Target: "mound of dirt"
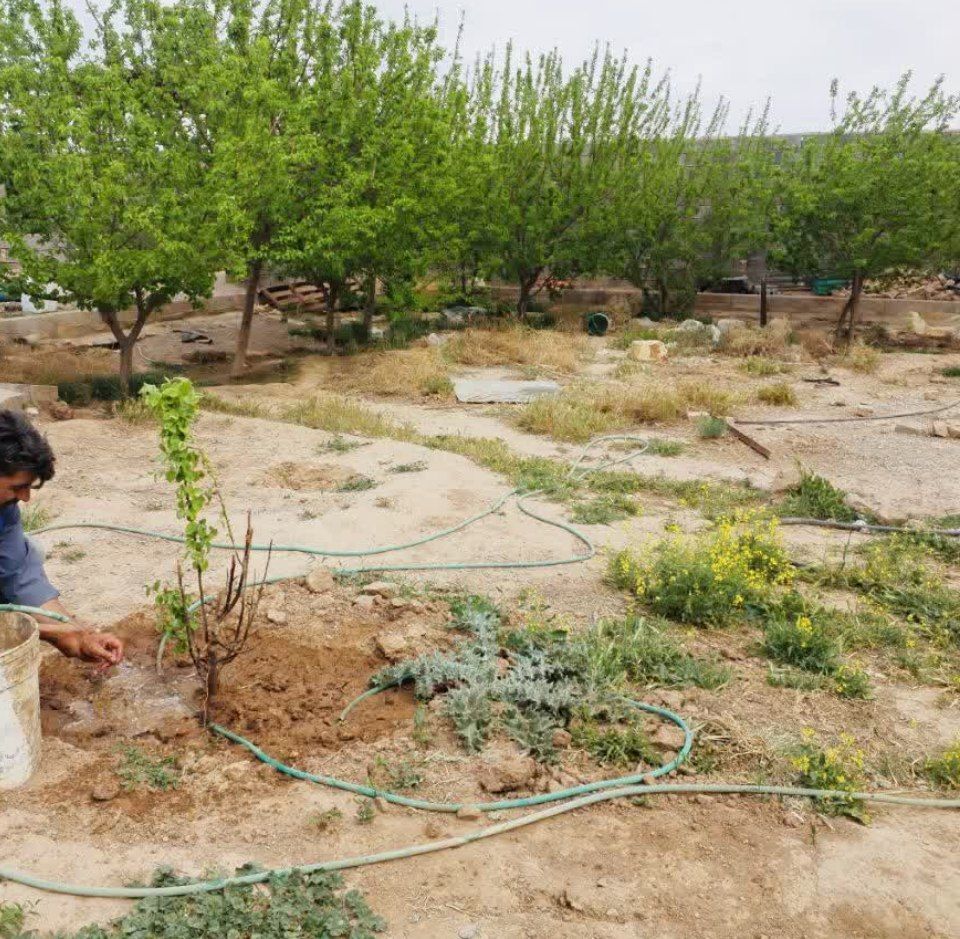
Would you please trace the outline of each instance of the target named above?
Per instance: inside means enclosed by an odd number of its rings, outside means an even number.
[[[355,640],[370,639],[370,630],[361,626],[348,629],[335,643],[319,648],[287,640],[275,630],[258,632],[238,666],[226,672],[213,712],[214,720],[253,739],[276,755],[333,749],[347,740],[373,741],[411,723],[414,707],[413,693],[403,690],[380,694],[353,713],[348,723],[339,726],[338,715],[349,702],[369,687],[369,677],[388,663],[373,647],[366,649]]]
[[[354,475],[350,470],[332,463],[305,464],[292,461],[285,461],[269,468],[263,476],[261,482],[267,486],[297,490],[315,490],[326,491],[333,490],[344,483]]]

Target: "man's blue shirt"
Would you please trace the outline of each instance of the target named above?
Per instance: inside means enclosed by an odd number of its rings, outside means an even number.
[[[44,571],[42,555],[35,545],[26,537],[22,525],[19,507],[15,502],[0,508],[0,601],[8,603],[39,607],[44,603],[59,596],[58,592],[48,580]]]

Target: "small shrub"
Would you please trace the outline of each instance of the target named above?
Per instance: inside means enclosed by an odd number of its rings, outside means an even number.
[[[133,936],[148,939],[206,939],[216,937],[281,937],[288,939],[338,936],[353,939],[371,939],[386,929],[386,922],[372,912],[362,894],[355,890],[343,891],[343,880],[336,873],[274,873],[260,885],[226,887],[222,890],[176,897],[154,897],[141,900],[121,918],[105,926],[88,926],[73,935],[70,939],[128,939]],[[151,886],[168,887],[186,885],[191,879],[177,876],[168,869],[162,869],[154,875]],[[235,872],[238,876],[260,871],[256,865],[246,865]]]
[[[378,483],[373,479],[362,474],[358,474],[351,477],[337,487],[335,491],[342,493],[366,491],[376,487]]]
[[[53,516],[49,510],[44,506],[25,504],[20,504],[20,510],[21,524],[25,532],[32,532],[43,528],[49,524]]]
[[[120,744],[117,749],[119,754],[116,771],[123,788],[129,791],[141,788],[159,791],[177,788],[180,780],[180,774],[175,758],[169,756],[153,759],[137,746],[128,744]]]
[[[345,453],[364,446],[368,445],[368,441],[350,440],[340,434],[336,434],[331,440],[323,444],[317,446],[316,450],[319,454],[338,453]]]
[[[772,588],[792,582],[793,571],[780,537],[776,520],[746,511],[733,516],[719,519],[713,531],[689,542],[673,537],[661,540],[648,557],[640,557],[626,549],[613,556],[609,570],[610,578],[615,585],[631,592],[655,612],[675,621],[699,625],[727,625],[752,608],[765,609],[770,602]]]
[[[954,744],[937,755],[926,760],[923,769],[924,775],[935,785],[944,789],[960,789],[960,738]]]
[[[881,359],[881,351],[862,343],[855,343],[841,360],[841,364],[845,365],[853,371],[864,374],[874,374],[879,367]]]
[[[727,430],[727,423],[723,418],[712,416],[703,416],[698,421],[697,430],[699,438],[706,439],[716,439],[724,436]]]
[[[600,495],[589,501],[575,503],[571,516],[572,520],[578,523],[585,524],[607,525],[619,520],[638,515],[640,511],[640,505],[633,499],[628,496],[619,494]]]
[[[944,377],[953,378],[960,378],[960,366],[950,366],[942,369],[941,373]]]
[[[756,394],[757,400],[762,403],[777,406],[795,407],[798,402],[797,396],[792,387],[785,382],[780,382],[773,384],[764,386],[757,390]]]
[[[359,802],[358,807],[356,811],[355,818],[358,824],[370,824],[376,816],[376,812],[373,800],[366,798]]]
[[[831,484],[827,479],[810,472],[802,471],[800,482],[788,492],[780,507],[780,515],[788,516],[848,522],[856,520],[858,514],[847,504],[845,493]]]
[[[23,929],[26,917],[26,911],[21,904],[9,902],[0,902],[0,939],[20,939],[24,936]]]
[[[818,743],[812,730],[803,731],[803,742],[795,750],[789,761],[797,773],[796,783],[802,787],[837,791],[841,793],[853,793],[864,788],[864,761],[863,752],[855,747],[855,739],[844,733],[836,745],[824,748]],[[817,801],[820,808],[825,814],[847,816],[864,824],[870,819],[862,801],[850,795],[842,795],[821,797]]]
[[[642,617],[636,615],[616,620],[603,620],[579,637],[572,653],[576,660],[581,661],[591,683],[598,687],[607,686],[616,687],[626,682],[651,686],[695,686],[710,690],[721,688],[730,680],[731,671],[714,660],[697,658],[689,653],[664,629]]]
[[[837,641],[820,622],[803,613],[791,618],[778,618],[766,623],[762,644],[764,653],[775,662],[795,667],[805,671],[826,675],[833,674],[837,669],[840,650]]]
[[[396,474],[414,473],[424,471],[428,468],[428,464],[421,460],[407,463],[399,464],[389,468],[388,472]]]
[[[677,456],[683,453],[685,448],[684,444],[680,441],[661,438],[649,438],[645,453],[663,457],[672,457]]]
[[[871,687],[868,675],[862,667],[855,664],[842,664],[838,666],[833,675],[835,693],[842,698],[855,699],[868,699],[871,694]]]
[[[600,765],[635,766],[641,761],[651,766],[655,767],[661,764],[659,756],[650,743],[641,727],[635,724],[602,728],[593,722],[576,723],[571,726],[572,740],[574,746],[586,750]]]
[[[758,355],[748,356],[748,357],[738,364],[737,368],[746,374],[759,377],[767,377],[783,373],[790,370],[790,366],[780,362]]]
[[[807,692],[824,690],[828,684],[825,676],[791,668],[778,668],[770,665],[767,675],[767,683],[773,687],[786,688]]]
[[[151,423],[153,419],[152,413],[144,401],[139,398],[128,398],[113,404],[112,410],[113,416],[123,423],[132,426],[138,426]]]
[[[326,833],[338,827],[343,817],[342,812],[336,808],[332,808],[321,812],[315,813],[309,817],[309,822],[313,828],[322,833]]]

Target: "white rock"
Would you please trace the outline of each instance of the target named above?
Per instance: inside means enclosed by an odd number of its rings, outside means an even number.
[[[267,621],[277,625],[283,625],[287,623],[288,619],[287,614],[278,610],[269,610],[266,614]]]
[[[372,609],[375,604],[375,598],[371,595],[363,594],[356,597],[354,601],[354,606],[363,609]]]
[[[647,361],[662,362],[667,360],[668,356],[666,345],[661,340],[635,340],[631,344],[627,352],[628,358],[635,361]]]

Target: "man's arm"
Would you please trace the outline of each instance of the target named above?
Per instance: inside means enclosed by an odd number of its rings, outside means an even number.
[[[75,619],[59,600],[59,594],[46,577],[41,554],[23,532],[18,510],[7,518],[8,523],[0,535],[0,595],[4,602],[46,609],[69,618],[69,624],[37,615],[41,638],[51,643],[66,655],[107,665],[117,664],[123,657],[123,642],[109,634],[96,632],[91,626]]]
[[[57,597],[40,604],[42,608],[69,618],[71,622],[65,623],[37,615],[40,638],[52,644],[67,656],[79,658],[85,661],[97,662],[107,666],[119,663],[123,657],[123,644],[121,640],[109,633],[100,633],[92,626],[72,616]]]

